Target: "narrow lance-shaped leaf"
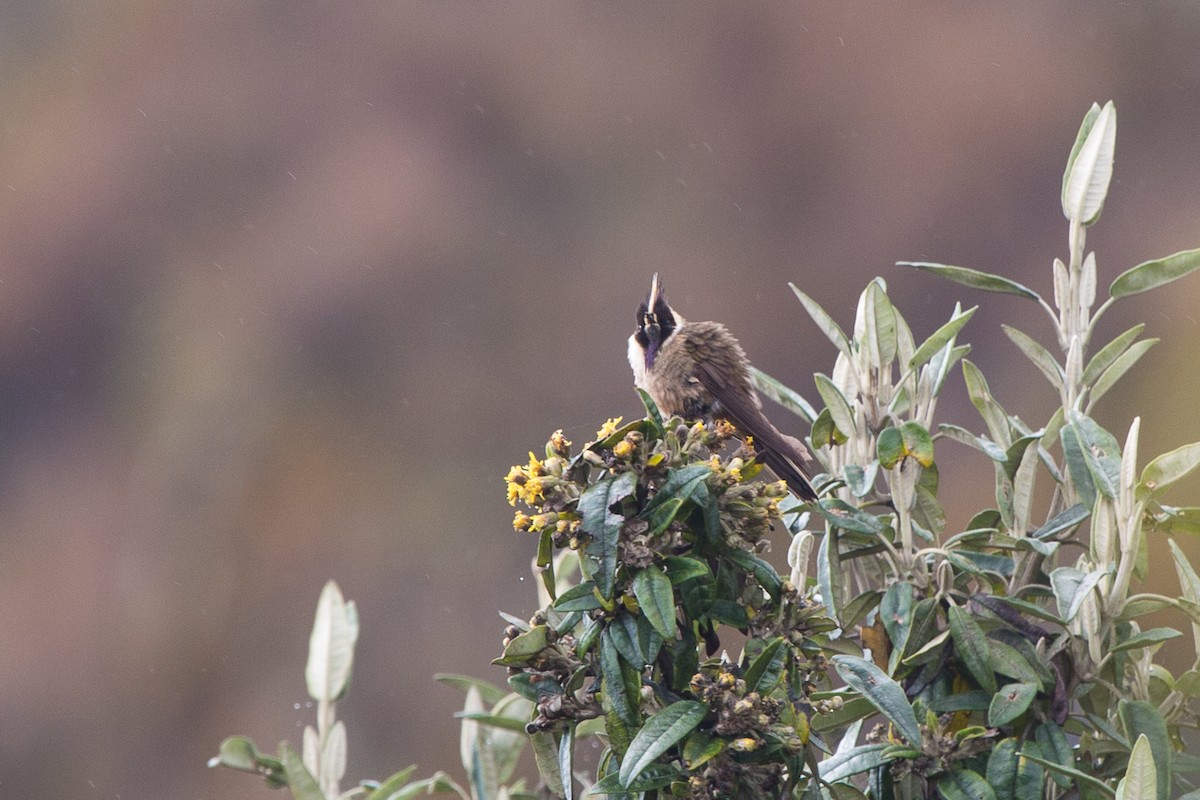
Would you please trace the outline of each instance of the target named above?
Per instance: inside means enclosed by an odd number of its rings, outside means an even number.
[[[848,356],[852,355],[848,337],[826,311],[814,300],[801,290],[793,283],[789,283],[789,286],[819,328],[840,351]]]
[[[636,485],[636,475],[632,472],[626,472],[619,475],[606,478],[588,488],[580,497],[578,506],[582,519],[581,528],[592,537],[585,550],[586,556],[582,563],[587,566],[587,576],[593,579],[602,597],[606,600],[611,599],[614,587],[619,536],[624,518],[622,514],[612,511],[612,507],[631,495]]]
[[[1141,263],[1118,276],[1110,287],[1110,295],[1115,298],[1133,295],[1166,284],[1184,276],[1200,267],[1200,248],[1176,253],[1166,257]]]
[[[914,713],[903,688],[872,663],[862,658],[838,654],[831,659],[838,673],[847,684],[871,702],[874,707],[895,725],[899,732],[910,744],[921,746],[921,732]]]
[[[666,707],[645,722],[630,744],[622,760],[619,775],[620,784],[627,787],[655,760],[691,732],[703,719],[707,711],[707,705],[694,701],[680,700]]]
[[[870,313],[873,319],[873,330],[875,347],[879,360],[878,364],[881,368],[895,360],[897,350],[895,310],[887,295],[881,279],[875,278],[868,287]]]
[[[811,426],[818,414],[810,403],[800,394],[776,379],[751,365],[749,369],[751,378],[757,390],[765,396],[803,419]]]
[[[1064,213],[1067,219],[1089,226],[1099,217],[1112,176],[1116,129],[1116,112],[1113,104],[1110,100],[1093,118],[1090,111],[1088,117],[1093,121],[1085,133],[1081,127],[1082,145],[1077,141],[1077,149],[1073,149],[1064,181],[1062,200]]]
[[[1159,341],[1156,337],[1136,342],[1122,353],[1099,375],[1091,389],[1087,406],[1089,411],[1141,357],[1147,350]]]
[[[634,592],[643,613],[657,632],[665,639],[672,639],[676,634],[675,608],[671,580],[657,567],[652,565],[639,571],[634,578],[633,584]]]
[[[837,428],[845,435],[852,436],[856,429],[854,414],[849,402],[833,380],[823,374],[819,373],[813,376],[817,389],[830,413]]]
[[[1139,323],[1113,339],[1096,353],[1090,360],[1084,369],[1081,378],[1083,385],[1091,385],[1137,338],[1145,329],[1145,323]]]
[[[986,638],[981,628],[961,606],[950,605],[947,610],[949,628],[956,650],[970,673],[982,689],[990,693],[995,693],[997,689],[997,682],[992,666]]]
[[[921,262],[899,261],[896,265],[912,267],[931,273],[969,287],[994,292],[1010,294],[1035,300],[1040,300],[1038,293],[1019,283],[998,275],[983,272],[968,268],[931,262]]]
[[[1013,327],[1006,325],[1001,325],[1002,329],[1008,337],[1047,378],[1055,389],[1061,391],[1063,387],[1064,375],[1063,369],[1047,349],[1025,333]]]
[[[927,362],[947,344],[952,340],[971,318],[979,306],[974,306],[965,311],[957,312],[925,341],[918,348],[907,365],[910,369],[918,367]]]
[[[981,371],[973,362],[963,359],[963,372],[969,395],[973,404],[977,409],[987,426],[992,440],[1006,449],[1012,442],[1007,416],[1004,411],[995,400]]]
[[[301,756],[289,745],[285,743],[280,747],[282,760],[289,790],[295,800],[326,800],[316,780],[304,765]]]

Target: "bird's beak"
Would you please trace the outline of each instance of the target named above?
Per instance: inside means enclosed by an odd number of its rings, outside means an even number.
[[[658,273],[655,273],[652,279],[652,283],[649,298],[647,302],[647,308],[653,310],[657,303],[661,294],[661,286]]]

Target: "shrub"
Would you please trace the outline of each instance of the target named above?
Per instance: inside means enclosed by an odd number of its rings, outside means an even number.
[[[814,376],[822,410],[776,380],[757,372],[758,388],[811,424],[810,444],[823,469],[820,502],[803,506],[764,475],[753,451],[728,426],[663,417],[645,395],[646,417],[624,425],[613,419],[578,453],[560,432],[506,476],[516,529],[534,534],[543,606],[529,620],[508,616],[502,656],[511,693],[471,679],[452,679],[469,690],[464,755],[468,789],[443,776],[410,783],[410,771],[358,792],[380,800],[441,788],[468,797],[579,796],[578,786],[615,797],[765,798],[1169,798],[1193,792],[1200,760],[1183,752],[1183,731],[1196,726],[1200,678],[1200,579],[1179,547],[1168,538],[1183,596],[1135,590],[1147,578],[1147,536],[1200,532],[1200,509],[1166,506],[1163,492],[1200,463],[1200,442],[1157,456],[1138,470],[1138,417],[1119,441],[1090,416],[1096,404],[1152,344],[1139,324],[1099,347],[1093,341],[1097,321],[1117,299],[1159,286],[1200,267],[1200,249],[1146,262],[1119,275],[1097,307],[1098,261],[1084,249],[1086,230],[1098,220],[1112,172],[1116,114],[1111,103],[1088,111],[1069,158],[1061,193],[1069,233],[1067,261],[1054,260],[1052,301],[1008,278],[941,263],[901,262],[963,285],[1034,301],[1048,314],[1056,334],[1050,345],[1007,325],[1003,331],[1060,396],[1058,410],[1036,427],[1000,405],[959,336],[975,310],[956,307],[949,320],[919,344],[879,278],[861,293],[852,335],[794,285],[798,300],[839,352],[831,374]],[[328,724],[305,736],[303,765],[286,746],[280,759],[265,759],[239,738],[224,744],[220,763],[255,769],[304,798],[334,798],[341,769],[324,763],[326,749],[344,748],[345,736]],[[996,505],[953,527],[941,509],[936,448],[970,446],[990,465]],[[1178,677],[1153,660],[1162,642],[1182,634],[1173,628],[1142,628],[1140,618],[1172,607],[1192,622],[1198,660]],[[959,369],[983,431],[938,422],[937,401]],[[543,784],[537,796],[509,780],[527,733]],[[785,578],[762,556],[771,530],[790,535]],[[594,770],[575,757],[580,741],[594,737],[604,745]],[[1037,481],[1049,481],[1049,501],[1038,501]]]

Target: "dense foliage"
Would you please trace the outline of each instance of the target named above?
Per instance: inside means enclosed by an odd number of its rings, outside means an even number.
[[[959,336],[975,309],[961,310],[920,343],[878,278],[861,294],[851,334],[795,286],[800,303],[839,352],[831,374],[815,376],[820,412],[796,392],[759,373],[759,389],[811,424],[810,444],[822,467],[819,503],[802,506],[762,472],[750,443],[740,442],[726,424],[663,418],[645,395],[646,417],[622,426],[613,419],[578,453],[560,433],[506,476],[516,529],[534,534],[543,603],[530,619],[509,617],[501,657],[511,692],[471,679],[451,678],[469,691],[463,752],[468,790],[443,776],[410,783],[408,771],[369,791],[371,800],[398,799],[436,788],[475,798],[536,796],[510,777],[527,735],[543,782],[538,796],[579,797],[579,786],[614,797],[768,798],[1171,798],[1195,791],[1200,760],[1183,751],[1184,734],[1197,726],[1200,691],[1200,579],[1175,541],[1167,540],[1182,587],[1181,598],[1137,591],[1147,572],[1148,536],[1200,532],[1200,509],[1166,506],[1163,491],[1200,464],[1200,443],[1182,447],[1139,466],[1137,417],[1119,440],[1091,417],[1095,405],[1153,343],[1139,325],[1096,347],[1096,322],[1116,299],[1168,283],[1200,266],[1200,250],[1140,264],[1117,277],[1097,307],[1098,261],[1084,249],[1086,229],[1098,219],[1112,172],[1116,112],[1111,104],[1089,110],[1068,160],[1061,199],[1069,227],[1069,258],[1054,261],[1051,301],[1011,279],[952,265],[905,263],[970,287],[1015,296],[1042,306],[1057,332],[1049,346],[1012,327],[1003,330],[1062,400],[1051,417],[1035,426],[999,404]],[[944,445],[973,447],[990,470],[996,504],[951,527],[941,508],[936,450]],[[263,757],[243,738],[223,746],[223,763],[254,769],[306,798],[336,796],[315,787],[332,768],[322,762],[329,725],[307,736],[303,765]],[[1162,641],[1181,635],[1174,628],[1142,628],[1145,614],[1172,607],[1191,622],[1198,655],[1192,669],[1175,676],[1154,660]],[[979,432],[939,422],[936,402],[958,371],[983,424]],[[772,529],[789,537],[786,578],[763,555]],[[578,744],[593,737],[604,745],[598,764],[581,765]],[[312,791],[298,792],[299,769],[312,780]]]

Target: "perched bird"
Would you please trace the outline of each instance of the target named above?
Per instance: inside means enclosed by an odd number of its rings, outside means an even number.
[[[748,371],[749,363],[739,343],[722,324],[713,322],[688,322],[667,304],[659,277],[655,273],[648,299],[638,307],[636,329],[628,343],[628,358],[634,374],[634,385],[646,391],[662,413],[690,419],[727,419],[743,436],[752,437],[757,456],[803,501],[813,501],[818,498],[807,476],[812,457],[802,442],[779,431],[764,415]]]

